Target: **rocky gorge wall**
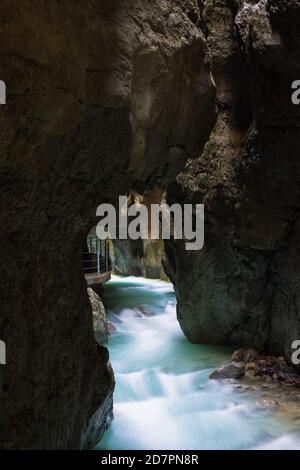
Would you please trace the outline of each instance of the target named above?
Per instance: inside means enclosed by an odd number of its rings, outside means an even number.
[[[215,118],[215,88],[210,69],[210,59],[205,38],[193,20],[200,15],[195,1],[157,0],[103,0],[46,2],[42,0],[26,0],[12,4],[7,0],[2,0],[0,7],[2,22],[0,32],[1,78],[7,85],[7,106],[1,106],[0,127],[1,235],[0,335],[7,345],[7,364],[0,369],[0,448],[46,449],[90,447],[97,442],[110,417],[114,384],[107,350],[95,342],[92,324],[92,315],[83,274],[81,250],[89,230],[95,223],[96,206],[104,202],[115,202],[117,197],[135,188],[141,192],[153,185],[167,186],[184,165],[185,160],[199,155],[207,139]]]
[[[198,25],[204,31],[212,59],[212,70],[217,89],[218,118],[202,154],[195,161],[189,161],[168,193],[169,202],[177,201],[205,203],[205,246],[201,252],[186,252],[180,242],[166,244],[168,259],[168,273],[175,284],[178,303],[178,319],[183,330],[192,343],[233,344],[267,350],[284,355],[290,361],[292,341],[300,338],[300,274],[299,270],[300,200],[299,186],[300,182],[299,150],[300,146],[300,109],[291,103],[291,83],[300,77],[300,2],[296,0],[274,0],[246,1],[200,0],[201,16]]]
[[[96,206],[104,202],[116,202],[118,196],[134,191],[142,194],[154,187],[168,188],[168,202],[204,202],[206,209],[205,247],[199,252],[186,252],[181,243],[166,243],[166,270],[175,285],[178,304],[178,319],[185,334],[192,342],[236,344],[271,350],[289,357],[292,340],[300,338],[299,297],[299,250],[300,168],[298,160],[300,110],[291,104],[291,82],[300,78],[300,0],[134,0],[71,2],[67,0],[56,3],[39,0],[17,2],[13,8],[8,0],[1,0],[0,14],[3,19],[0,31],[1,77],[7,84],[7,105],[0,108],[1,254],[1,300],[0,337],[7,345],[7,365],[0,368],[0,448],[76,448],[94,446],[111,418],[114,381],[106,348],[94,341],[93,316],[83,275],[81,251],[88,232],[95,223]],[[151,252],[148,266],[155,266]]]
[[[147,208],[148,214],[148,238],[135,240],[130,239],[124,240],[113,240],[111,244],[111,256],[113,269],[116,274],[128,276],[132,275],[137,276],[142,276],[147,278],[169,280],[163,267],[163,261],[165,257],[164,250],[164,243],[162,238],[156,239],[151,239],[151,204],[160,205],[164,199],[164,191],[158,188],[154,188],[141,195],[136,193],[131,195],[128,199],[128,207],[132,204],[138,205],[141,204]]]

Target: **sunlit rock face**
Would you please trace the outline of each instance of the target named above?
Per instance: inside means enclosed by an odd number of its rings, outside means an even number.
[[[0,434],[1,448],[73,448],[92,446],[99,438],[111,413],[114,382],[106,348],[95,343],[92,324],[92,314],[86,291],[81,259],[81,248],[92,225],[97,204],[113,201],[136,185],[141,190],[154,184],[168,185],[187,159],[199,154],[209,134],[215,115],[215,87],[210,72],[210,60],[204,36],[194,23],[200,15],[196,2],[167,0],[129,1],[48,2],[41,8],[39,3],[25,0],[15,4],[2,0],[0,10],[3,21],[0,33],[1,77],[7,84],[7,105],[1,108],[0,123],[1,143],[0,166],[1,190],[1,307],[0,332],[7,345],[7,365],[1,369],[0,382],[1,419]]]
[[[134,205],[137,210],[141,205],[147,214],[144,220],[144,229],[147,233],[147,237],[135,240],[131,239],[123,240],[121,239],[113,240],[111,244],[111,255],[113,270],[116,274],[128,276],[142,276],[147,278],[169,280],[163,267],[164,253],[164,244],[160,234],[158,238],[152,238],[151,229],[151,210],[154,205],[159,206],[165,202],[165,192],[161,189],[156,187],[146,192],[142,195],[133,192],[128,198],[128,210],[130,205]],[[128,222],[130,226],[131,220],[129,217]],[[132,220],[134,223],[135,216]]]
[[[195,161],[189,161],[169,194],[169,201],[180,199],[184,202],[203,202],[206,209],[205,248],[197,253],[184,251],[181,243],[167,245],[169,273],[175,283],[178,303],[178,318],[184,332],[191,341],[202,343],[230,343],[268,349],[285,355],[290,361],[292,341],[300,337],[299,298],[300,287],[299,266],[299,194],[300,172],[299,157],[300,135],[300,108],[291,103],[291,83],[300,77],[300,51],[299,46],[300,1],[207,1],[202,2],[202,25],[212,57],[212,71],[217,85],[218,119],[202,154]]]

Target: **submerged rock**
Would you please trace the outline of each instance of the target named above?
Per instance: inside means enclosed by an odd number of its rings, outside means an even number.
[[[245,364],[241,362],[232,362],[232,363],[225,365],[222,366],[217,369],[210,374],[209,378],[212,379],[227,379],[231,378],[235,379],[239,379],[243,377],[245,373]]]
[[[116,327],[112,322],[108,321],[107,323],[109,334],[113,334],[113,333],[117,332],[117,328]]]
[[[255,386],[247,385],[238,385],[234,387],[236,388],[235,389],[239,391],[240,392],[245,392],[243,393],[249,392],[253,392],[257,389],[256,388]]]
[[[143,316],[149,317],[155,315],[155,313],[144,306],[143,305],[139,305],[133,309]]]
[[[254,406],[259,409],[267,410],[270,409],[275,409],[279,407],[279,405],[278,401],[267,398],[265,398],[255,402]]]

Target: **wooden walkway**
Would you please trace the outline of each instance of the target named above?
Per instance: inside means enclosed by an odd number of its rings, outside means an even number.
[[[105,271],[98,274],[97,272],[85,274],[85,278],[87,282],[87,285],[90,286],[97,284],[102,284],[109,281],[111,277],[111,271]]]

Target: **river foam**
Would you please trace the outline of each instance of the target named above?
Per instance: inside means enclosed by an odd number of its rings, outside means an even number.
[[[112,281],[104,287],[104,299],[110,321],[115,325],[117,331],[110,337],[109,346],[111,361],[116,377],[116,389],[114,397],[114,419],[111,426],[97,447],[99,449],[163,449],[167,450],[192,449],[300,449],[300,437],[289,423],[280,421],[274,410],[265,411],[259,410],[253,405],[258,396],[255,392],[243,394],[237,392],[232,383],[209,380],[208,375],[221,362],[230,358],[231,348],[196,345],[192,345],[184,337],[176,319],[175,297],[172,285],[166,282],[132,277],[121,278],[113,276]]]

